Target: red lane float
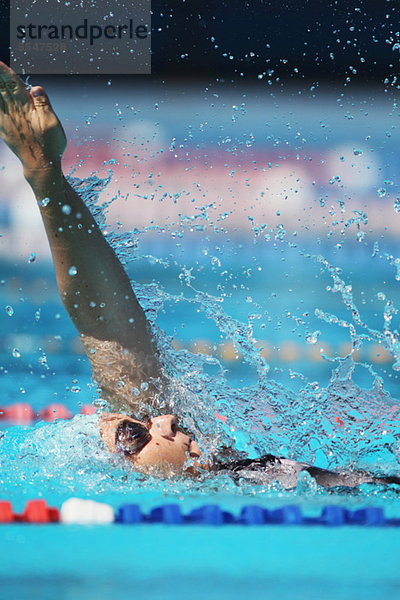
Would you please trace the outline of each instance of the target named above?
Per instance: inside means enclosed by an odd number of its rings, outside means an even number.
[[[49,405],[43,409],[39,411],[39,416],[40,420],[47,422],[51,422],[57,419],[70,420],[73,416],[70,410],[68,410],[66,406],[62,404],[54,403]]]
[[[18,424],[25,425],[31,424],[34,420],[35,416],[33,409],[28,403],[21,402],[6,407],[1,409],[0,414],[0,418],[8,421],[12,421]]]
[[[11,502],[7,501],[0,501],[0,523],[7,523],[14,522],[14,516]]]
[[[97,408],[92,404],[85,404],[84,406],[83,404],[80,410],[80,413],[85,415],[89,415],[94,414],[97,410]]]
[[[27,502],[24,512],[20,515],[15,515],[15,520],[21,522],[38,524],[39,523],[48,523],[59,522],[59,513],[58,509],[54,508],[48,506],[45,500],[32,500]]]
[[[58,403],[53,403],[40,410],[36,413],[31,405],[27,403],[20,402],[4,407],[0,407],[0,420],[8,421],[18,425],[30,425],[39,420],[42,420],[46,422],[51,422],[57,419],[68,420],[73,418],[73,414],[64,404]],[[97,408],[90,404],[84,404],[80,410],[80,414],[89,415],[96,413]]]
[[[60,521],[60,518],[58,509],[48,506],[45,500],[40,499],[28,501],[22,514],[14,514],[11,502],[7,501],[0,501],[0,523],[12,523],[16,522],[25,523],[33,523],[37,524],[44,523],[55,523]]]

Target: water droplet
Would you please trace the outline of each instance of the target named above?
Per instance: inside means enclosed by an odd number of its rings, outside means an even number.
[[[400,43],[395,43],[394,45],[393,43],[392,50],[393,51],[400,51]]]
[[[360,149],[354,149],[353,152],[354,155],[357,156],[364,154],[362,153],[364,152]]]
[[[68,205],[63,205],[62,208],[62,213],[66,215],[70,215],[71,213],[71,207]]]
[[[14,310],[12,306],[8,305],[7,304],[5,311],[6,309],[6,311],[8,315],[8,316],[12,317],[14,313]]]
[[[50,200],[50,198],[48,197],[46,197],[40,201],[38,201],[39,206],[44,207],[45,207],[49,204]]]
[[[100,398],[93,400],[93,405],[97,408],[104,408],[108,405],[107,401],[101,398]]]
[[[78,393],[82,390],[81,389],[78,385],[73,385],[71,388],[71,392],[74,393]]]
[[[383,188],[379,188],[377,191],[379,197],[384,197],[386,194],[386,189],[382,187]]]
[[[15,358],[20,358],[21,355],[18,349],[16,348],[14,348],[12,352],[12,356]]]
[[[39,308],[35,313],[35,320],[37,323],[40,319],[41,313],[41,309]]]
[[[77,273],[78,272],[76,267],[75,266],[71,266],[68,272],[70,276],[75,276]]]
[[[321,331],[317,330],[312,333],[307,334],[305,338],[307,343],[310,344],[314,344],[318,341],[318,337],[321,335]]]
[[[33,263],[36,259],[36,253],[34,252],[32,252],[29,257],[28,260],[29,263]]]
[[[361,243],[362,242],[365,240],[366,234],[365,232],[361,231],[359,231],[356,236],[357,242]]]
[[[47,358],[46,354],[43,350],[39,349],[41,351],[41,355],[38,359],[39,364],[43,366],[44,368],[49,369],[47,362]]]

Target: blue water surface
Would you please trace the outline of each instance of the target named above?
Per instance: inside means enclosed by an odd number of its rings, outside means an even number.
[[[104,600],[115,597],[123,599],[151,597],[160,600],[179,598],[209,599],[230,598],[237,600],[247,597],[289,600],[293,598],[318,599],[323,595],[327,599],[351,600],[355,598],[372,599],[397,598],[399,585],[398,556],[400,544],[397,530],[354,528],[341,529],[290,527],[249,528],[181,527],[152,525],[129,527],[119,526],[101,527],[51,526],[37,527],[15,526],[2,528],[2,546],[7,552],[7,560],[0,564],[3,597],[19,599],[51,599]]]
[[[251,455],[269,451],[331,468],[367,468],[376,473],[397,473],[400,448],[397,309],[400,304],[396,236],[365,235],[363,215],[345,214],[346,188],[333,195],[335,210],[352,235],[298,235],[284,225],[245,233],[206,230],[196,236],[185,226],[178,244],[171,244],[171,230],[164,235],[152,231],[112,232],[108,239],[124,261],[136,291],[152,323],[159,344],[173,366],[171,376],[183,417],[195,424],[205,453],[215,440],[229,442]],[[221,528],[141,526],[73,527],[1,526],[1,590],[6,598],[172,598],[268,597],[275,598],[396,598],[398,587],[398,534],[392,529],[273,527],[248,528],[228,526]],[[235,512],[250,502],[272,508],[285,504],[298,504],[309,514],[317,514],[326,503],[349,507],[382,506],[388,516],[399,516],[398,488],[366,485],[356,490],[324,490],[306,476],[289,492],[277,484],[234,483],[228,476],[210,476],[197,480],[144,478],[132,472],[102,446],[95,417],[77,416],[71,421],[15,427],[2,421],[0,475],[2,494],[20,512],[28,499],[42,497],[56,507],[72,495],[111,503],[115,509],[122,503],[139,502],[145,511],[166,502],[179,502],[185,512],[202,504],[217,503]],[[75,413],[98,397],[86,357],[59,299],[50,266],[39,260],[28,264],[11,256],[2,263],[1,306],[1,407],[25,400],[37,411],[52,402],[62,402]],[[192,148],[235,156],[248,147],[282,156],[281,145],[289,144],[288,154],[307,161],[329,145],[340,155],[340,143],[350,146],[369,137],[379,156],[379,177],[394,197],[398,186],[395,182],[397,130],[391,130],[393,102],[389,96],[368,103],[372,115],[366,121],[364,102],[327,97],[308,101],[298,118],[298,95],[279,102],[262,94],[246,99],[247,106],[234,121],[232,136],[226,139],[232,125],[232,103],[221,96],[210,113],[210,97],[202,94],[195,120],[198,131]],[[166,88],[160,112],[167,140],[173,136],[185,146],[197,91],[186,91],[179,96],[181,112],[171,101]],[[309,201],[331,211],[326,195],[338,182],[333,171]],[[155,120],[147,95],[138,94],[136,110],[140,119]],[[83,109],[66,105],[61,94],[59,110],[69,112],[66,126],[72,128]],[[117,114],[113,96],[109,96],[100,112],[99,123],[108,132],[107,110]],[[92,141],[92,114],[81,131],[74,130],[75,141]],[[209,114],[220,127],[200,128]],[[297,132],[309,130],[307,149]],[[87,104],[94,100],[93,90],[82,93]],[[93,179],[85,182],[83,193],[92,191]],[[255,138],[248,135],[257,123],[261,124]],[[96,215],[104,219],[100,198]],[[215,413],[230,418],[226,426]],[[266,99],[270,115],[265,119]]]

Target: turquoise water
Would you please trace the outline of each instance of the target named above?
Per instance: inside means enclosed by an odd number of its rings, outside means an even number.
[[[161,351],[165,356],[178,414],[195,433],[205,454],[225,442],[253,456],[268,452],[299,459],[327,468],[366,468],[380,475],[397,472],[400,437],[397,394],[397,333],[394,320],[398,304],[395,267],[386,260],[378,262],[369,244],[342,244],[340,250],[319,245],[319,254],[303,240],[294,245],[281,238],[259,243],[226,243],[224,250],[225,279],[221,288],[221,274],[204,251],[204,240],[189,246],[194,267],[189,269],[179,253],[186,248],[182,241],[178,251],[162,255],[162,246],[131,245],[132,233],[110,231],[108,239],[135,278],[133,285],[151,322]],[[29,497],[43,494],[57,505],[69,495],[94,496],[117,505],[121,493],[138,495],[146,505],[167,497],[184,497],[186,501],[213,495],[218,488],[236,498],[256,495],[260,499],[293,497],[279,487],[241,483],[239,487],[223,476],[210,476],[199,482],[145,480],[127,470],[124,464],[110,457],[101,444],[95,417],[77,417],[71,421],[7,429],[1,440],[4,459],[0,468],[4,492],[20,505]],[[70,353],[77,337],[61,307],[51,277],[45,299],[33,298],[34,281],[44,276],[43,268],[30,264],[21,271],[27,275],[23,287],[17,287],[12,277],[2,285],[5,306],[2,373],[4,405],[20,400],[31,402],[36,410],[52,401],[61,401],[74,410],[97,398],[85,357]],[[94,178],[75,182],[102,224],[107,216],[98,193],[105,184]],[[367,486],[355,492],[345,492],[346,503],[357,497],[379,499],[390,507],[397,499],[397,490]],[[313,481],[301,480],[294,496],[331,498],[335,492],[318,489]],[[303,357],[284,361],[279,353],[296,339]],[[389,357],[383,364],[367,358],[370,344],[384,348]],[[219,349],[227,340],[233,345],[234,353],[228,361]],[[269,361],[258,349],[266,342],[276,352]],[[194,354],[193,342],[206,342],[210,348]],[[224,242],[224,237],[208,238],[207,247]],[[319,361],[308,352],[315,345]],[[227,417],[226,424],[216,417],[216,413]]]
[[[12,525],[0,527],[1,546],[8,558],[0,564],[3,595],[10,598],[107,599],[111,597],[198,598],[242,598],[247,594],[257,598],[321,598],[321,589],[326,599],[395,598],[399,587],[397,529],[346,527],[340,529],[272,526],[259,528],[230,527],[116,526],[97,527]],[[101,449],[95,417],[81,417],[70,422],[6,428],[0,470],[3,497],[11,499],[16,511],[21,511],[29,498],[45,497],[50,505],[58,506],[71,495],[109,502],[115,508],[125,502],[139,502],[144,512],[165,502],[180,502],[185,511],[203,504],[216,503],[237,514],[244,504],[254,503],[273,508],[290,503],[300,505],[306,515],[318,514],[324,504],[343,505],[353,509],[367,505],[384,507],[387,516],[400,516],[397,489],[365,485],[354,491],[324,490],[305,477],[295,490],[285,491],[278,485],[235,484],[224,475],[199,481],[185,480],[163,481],[135,476]],[[31,281],[26,275],[20,292],[12,286],[13,267],[2,289],[5,304],[15,306],[13,318],[6,315],[4,334],[2,386],[3,400],[27,399],[37,410],[55,398],[75,410],[95,397],[86,358],[72,352],[75,334],[61,307],[51,279],[45,301],[32,297],[36,278],[50,278],[49,272],[31,264],[24,269],[36,269]],[[288,365],[276,355],[271,365],[271,377],[279,378],[283,389],[298,389],[315,380],[326,386],[336,365],[326,361],[311,362],[309,355]],[[172,333],[184,322],[182,342],[203,338],[217,342],[215,321],[200,315],[198,325],[193,323],[192,303],[182,302],[176,310],[160,312],[158,324]],[[382,272],[368,270],[370,254],[357,247],[358,264],[365,263],[369,281],[356,273],[351,259],[343,263],[344,272],[360,290],[390,288],[391,267],[382,262]],[[325,291],[325,274],[314,284],[315,294],[303,296],[302,311],[310,310],[316,305],[346,317],[346,309]],[[256,384],[256,370],[242,360],[223,362],[226,379],[233,390]],[[156,265],[150,276],[174,297],[182,289],[178,268],[166,271]],[[389,362],[372,364],[393,392],[393,397],[378,395],[382,415],[386,406],[396,406],[396,376]],[[374,445],[375,467],[391,470],[394,455],[381,450],[382,442],[373,429],[365,431]],[[358,378],[357,398],[368,397],[376,378],[365,368],[357,367],[352,377]],[[290,318],[283,318],[281,327],[271,326],[266,337],[278,345],[294,336]],[[8,337],[19,333],[33,337],[34,349],[22,350],[19,359],[10,355],[14,344]],[[310,263],[294,255],[289,271],[300,281],[310,276]],[[365,307],[365,318],[371,326],[380,327],[379,304],[373,296]],[[49,333],[61,336],[61,349],[55,352],[39,350]],[[226,312],[243,319],[248,304],[232,298]],[[341,328],[329,325],[326,333],[339,348],[344,336]],[[278,283],[279,269],[273,257],[263,258],[265,268]],[[211,294],[218,281],[213,272],[200,271]],[[263,302],[265,283],[261,280],[251,291],[255,302]],[[275,288],[286,308],[294,296],[281,285]],[[150,284],[148,267],[141,271],[138,262],[139,279]],[[278,305],[268,315],[277,323],[283,312]],[[40,320],[34,320],[38,304],[42,307]],[[302,337],[301,343],[306,352],[310,346]],[[340,411],[349,410],[344,401]],[[79,393],[70,389],[79,385]],[[292,377],[295,370],[302,377]]]
[[[74,526],[22,527],[3,527],[1,533],[8,559],[0,564],[3,597],[19,599],[29,598],[45,600],[57,597],[61,600],[106,599],[117,597],[123,600],[134,597],[167,600],[175,598],[231,598],[235,600],[249,597],[288,600],[295,598],[320,599],[322,594],[327,600],[380,599],[398,597],[400,578],[398,567],[400,543],[397,529],[371,530],[363,528],[332,529],[291,527],[247,528],[212,528],[143,526],[135,527],[88,527],[83,530]]]
[[[245,167],[289,159],[295,162],[298,149],[307,165],[318,157],[320,166],[332,147],[341,162],[341,141],[346,143],[345,161],[371,135],[380,160],[374,165],[365,145],[364,151],[375,170],[375,180],[354,192],[350,184],[342,188],[333,168],[309,181],[309,194],[303,205],[283,203],[283,217],[268,224],[244,210],[242,228],[225,228],[224,214],[208,218],[206,201],[161,231],[153,224],[130,231],[112,227],[109,239],[126,265],[170,367],[170,377],[185,423],[195,430],[205,454],[219,443],[229,442],[251,455],[270,451],[332,468],[365,467],[376,473],[397,472],[400,445],[397,309],[400,305],[396,232],[396,129],[388,136],[394,104],[388,98],[371,105],[369,119],[363,122],[365,107],[361,101],[334,109],[335,97],[320,103],[321,121],[309,103],[302,119],[298,119],[296,97],[280,105],[269,97],[275,135],[265,138],[272,125],[263,120],[264,137],[253,128],[262,115],[264,98],[248,98],[248,109],[239,111],[232,138],[225,137],[232,120],[232,104],[221,99],[209,114],[224,127],[199,132],[191,142],[184,141],[193,110],[183,112],[179,128],[170,123],[171,102],[163,105],[159,115],[167,145],[182,165],[188,144],[202,162],[208,147],[234,171],[237,153],[248,147]],[[388,529],[224,528],[124,527],[1,527],[2,544],[8,555],[0,567],[6,597],[29,597],[95,598],[143,596],[166,598],[174,596],[242,598],[246,593],[261,597],[321,597],[321,587],[326,598],[391,597],[398,584],[396,531]],[[241,482],[238,486],[225,476],[210,476],[196,481],[179,479],[167,481],[135,475],[101,446],[95,417],[77,417],[71,421],[25,427],[2,426],[0,473],[2,493],[19,512],[29,498],[44,497],[55,507],[72,495],[112,503],[139,502],[144,511],[166,502],[181,502],[185,510],[215,501],[235,512],[250,501],[270,508],[294,502],[312,514],[327,503],[356,507],[368,505],[384,506],[387,516],[399,516],[397,487],[366,486],[350,491],[321,489],[305,476],[295,490],[285,491],[279,486]],[[74,411],[97,397],[86,358],[79,353],[76,335],[60,303],[47,261],[27,259],[34,249],[30,247],[22,263],[11,257],[2,264],[1,405],[27,400],[37,410],[51,402],[63,402]],[[364,196],[369,196],[371,213],[384,206],[394,235],[385,232],[381,222],[364,222]],[[75,132],[77,144],[98,139],[91,123],[92,114],[82,131]],[[152,119],[148,99],[139,97],[136,109],[141,120]],[[82,191],[94,201],[102,184],[92,178]],[[208,99],[201,95],[196,129],[210,109]],[[312,224],[295,228],[297,210],[308,215]],[[297,137],[297,130],[311,130],[308,146]],[[226,426],[216,417],[215,412],[229,417]],[[297,126],[288,134],[287,119]],[[71,110],[68,126],[78,118]],[[289,142],[288,156],[279,148]],[[370,117],[382,111],[380,122]],[[262,206],[262,194],[253,201]]]

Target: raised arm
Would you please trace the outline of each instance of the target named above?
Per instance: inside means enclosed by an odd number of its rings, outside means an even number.
[[[65,179],[61,166],[61,158],[66,146],[65,133],[42,87],[36,86],[29,93],[13,71],[0,62],[0,135],[22,162],[24,175],[36,196],[52,252],[59,292],[63,302],[86,347],[95,378],[102,387],[104,395],[114,410],[135,410],[140,400],[151,401],[157,393],[158,380],[161,376],[161,366],[146,317],[133,292],[128,277],[112,248],[108,245],[86,205]]]

